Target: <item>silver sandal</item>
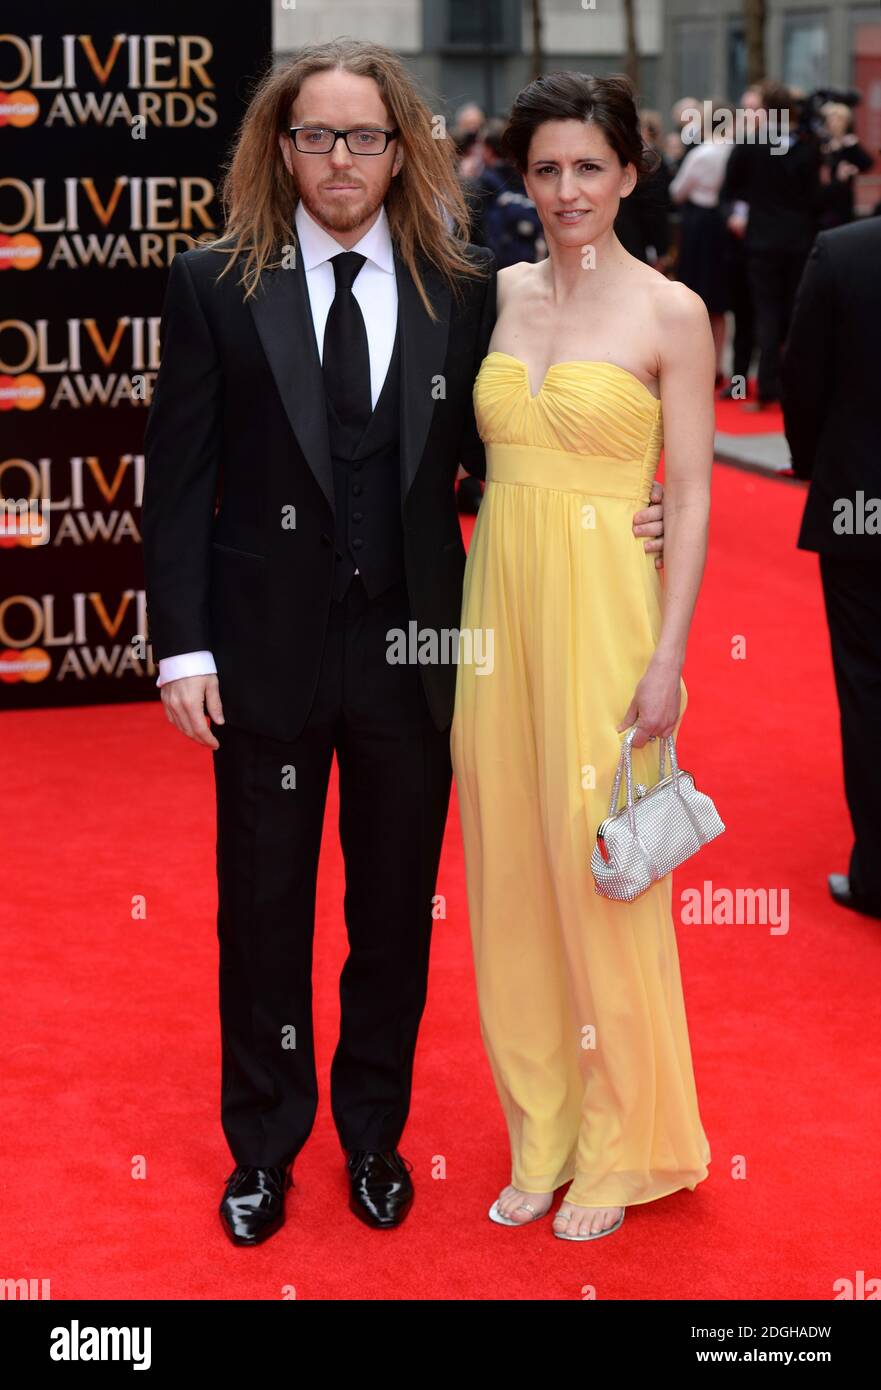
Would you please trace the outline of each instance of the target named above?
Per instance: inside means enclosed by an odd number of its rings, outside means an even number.
[[[488,1216],[494,1223],[506,1226],[525,1226],[547,1215],[550,1210],[550,1205],[546,1211],[536,1215],[534,1207],[528,1202],[521,1202],[514,1210],[524,1209],[532,1213],[531,1220],[524,1222],[520,1222],[505,1216],[499,1209],[499,1200],[497,1199],[489,1209]]]
[[[611,1226],[603,1230],[582,1235],[578,1234],[573,1235],[563,1232],[553,1231],[554,1236],[560,1239],[575,1241],[584,1241],[598,1238],[609,1235],[618,1230],[621,1226],[623,1222],[626,1209],[622,1209],[622,1213],[619,1219]]]

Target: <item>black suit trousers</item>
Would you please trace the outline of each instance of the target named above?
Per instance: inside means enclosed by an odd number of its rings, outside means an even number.
[[[864,559],[820,553],[820,565],[840,712],[845,790],[855,837],[848,870],[851,892],[871,913],[881,915],[881,710],[881,571],[877,558]]]
[[[797,250],[758,250],[748,249],[748,272],[753,304],[756,341],[760,352],[757,381],[759,398],[763,401],[778,401],[781,394],[781,368],[782,348],[788,333],[798,286],[808,253]]]
[[[407,629],[411,611],[403,583],[370,600],[358,575],[341,602],[332,602],[316,696],[301,736],[288,742],[210,721],[220,746],[213,754],[216,787],[219,969],[222,1058],[221,1114],[223,1129],[236,1163],[280,1167],[294,1160],[313,1126],[318,1096],[313,1042],[311,974],[317,871],[328,780],[334,752],[339,769],[339,829],[346,875],[344,910],[349,950],[340,980],[341,1025],[331,1070],[331,1109],[343,1149],[389,1150],[397,1146],[408,1114],[417,1031],[425,1003],[434,891],[451,786],[450,730],[438,731],[427,706],[418,665],[390,664],[387,659],[389,629]]]
[[[748,269],[747,252],[742,240],[729,231],[726,236],[725,247],[725,265],[729,299],[734,320],[733,354],[732,375],[748,379],[753,355],[755,318]]]

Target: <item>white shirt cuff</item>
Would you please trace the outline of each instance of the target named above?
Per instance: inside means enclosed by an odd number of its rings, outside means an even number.
[[[186,653],[160,659],[159,664],[159,675],[156,682],[157,688],[173,680],[189,676],[217,674],[217,669],[211,652],[206,650]]]

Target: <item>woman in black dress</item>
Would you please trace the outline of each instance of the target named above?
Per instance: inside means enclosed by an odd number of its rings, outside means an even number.
[[[721,359],[725,336],[725,315],[731,306],[726,268],[726,222],[718,202],[732,145],[721,133],[705,130],[703,139],[689,150],[669,188],[670,199],[683,206],[677,274],[678,279],[701,297],[710,316],[716,350],[716,381],[721,380]]]

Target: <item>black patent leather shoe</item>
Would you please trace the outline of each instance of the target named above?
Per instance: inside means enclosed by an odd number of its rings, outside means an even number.
[[[346,1164],[350,1180],[349,1206],[353,1213],[370,1226],[381,1229],[394,1227],[404,1220],[413,1202],[414,1190],[409,1174],[413,1166],[395,1150],[382,1152],[357,1150],[347,1151]]]
[[[283,1225],[285,1218],[284,1202],[285,1192],[294,1185],[290,1168],[237,1165],[229,1177],[219,1211],[222,1224],[231,1241],[238,1245],[256,1245],[267,1239]]]
[[[828,877],[828,885],[831,896],[839,904],[850,908],[860,913],[877,918],[881,918],[881,914],[864,903],[851,892],[848,874],[830,873]]]

